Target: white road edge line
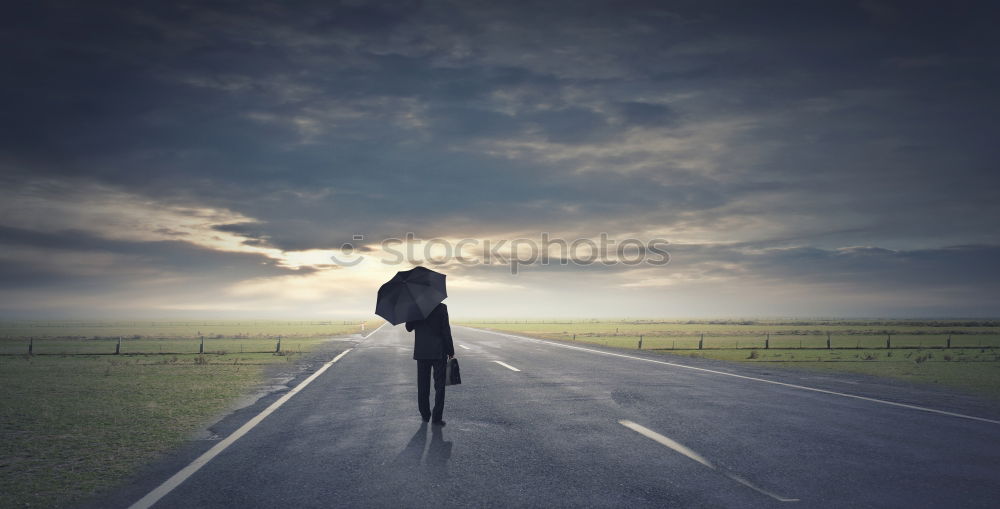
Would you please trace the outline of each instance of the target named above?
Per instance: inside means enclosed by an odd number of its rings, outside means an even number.
[[[470,350],[470,347],[466,346],[467,345],[460,344],[459,346],[464,349],[469,350]]]
[[[739,476],[721,469],[694,451],[683,445],[665,436],[629,420],[619,420],[620,424],[677,452],[709,468],[717,471],[733,480],[758,492],[781,502],[796,502],[800,500],[798,499],[783,497],[758,487]]]
[[[193,474],[257,425],[301,390],[322,374],[331,366],[353,349],[348,348],[323,366],[261,412],[220,442],[207,451],[142,498],[130,506],[129,509],[145,509],[149,508],[182,483]]]
[[[493,362],[505,367],[513,371],[517,372],[521,371],[521,370],[503,362],[501,361],[495,360],[491,362]]]
[[[388,324],[388,322],[384,322],[384,323],[368,334],[363,337],[363,339],[366,339],[377,332],[383,327]]]
[[[665,365],[739,378],[804,390],[828,394],[921,411],[982,422],[1000,425],[1000,420],[996,420],[914,405],[851,394],[765,379],[742,375],[681,364],[603,351],[546,341],[483,329],[473,329],[480,331],[513,338],[599,354],[624,358]]]

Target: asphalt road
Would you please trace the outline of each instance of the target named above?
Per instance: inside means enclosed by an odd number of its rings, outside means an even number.
[[[294,394],[276,394],[220,423],[218,440],[197,444],[144,472],[136,482],[95,505],[127,508],[281,397],[286,401],[154,503],[156,508],[349,507],[995,507],[1000,497],[1000,415],[990,404],[944,392],[853,376],[815,375],[652,354],[548,342],[452,326],[464,384],[447,388],[444,428],[422,424],[416,406],[416,362],[411,359],[413,334],[387,324],[354,346]]]

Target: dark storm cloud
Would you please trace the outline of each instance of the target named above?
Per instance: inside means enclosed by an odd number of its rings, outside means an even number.
[[[523,122],[511,115],[482,109],[463,107],[441,107],[433,110],[429,116],[429,120],[436,134],[442,136],[460,140],[466,137],[481,138],[506,137],[520,133],[526,128]]]
[[[709,273],[732,277],[748,273],[763,281],[774,282],[783,279],[804,283],[849,285],[857,289],[880,287],[898,290],[919,290],[930,291],[983,285],[979,297],[996,300],[987,289],[1000,282],[1000,267],[994,262],[1000,254],[1000,245],[965,245],[926,249],[904,250],[892,250],[875,247],[852,247],[836,249],[822,249],[809,247],[761,249],[746,245],[721,246],[674,245],[669,248],[675,270],[683,270],[684,266],[706,266]]]
[[[634,101],[620,103],[616,105],[624,119],[624,123],[631,126],[652,127],[668,127],[676,124],[678,120],[676,112],[668,106]]]
[[[0,240],[9,252],[0,263],[0,283],[5,288],[48,286],[88,288],[96,292],[112,288],[115,284],[136,283],[146,279],[154,280],[166,276],[200,284],[224,284],[256,277],[309,274],[315,270],[306,268],[295,270],[278,266],[275,260],[262,255],[219,251],[198,246],[182,241],[153,241],[149,242],[113,240],[79,231],[66,231],[47,233],[0,226]],[[87,260],[92,254],[101,257],[101,265],[111,270],[95,272]]]
[[[838,251],[839,246],[869,245],[896,253],[934,252],[934,261],[964,260],[965,251],[941,246],[1000,244],[994,217],[1000,216],[994,119],[998,116],[995,4],[986,2],[913,2],[866,0],[858,2],[485,2],[384,2],[20,3],[0,17],[0,53],[6,68],[0,87],[5,119],[0,124],[0,164],[6,181],[80,177],[155,201],[229,209],[255,221],[213,227],[243,236],[247,245],[294,250],[338,247],[360,233],[370,242],[416,230],[421,236],[484,236],[515,231],[652,231],[727,242],[757,239],[761,249],[786,248],[789,275],[804,261],[869,265],[880,256]],[[264,264],[261,274],[284,271]],[[44,242],[70,242],[63,235]]]
[[[546,139],[555,143],[565,143],[576,144],[592,142],[604,137],[608,134],[606,130],[607,122],[604,116],[584,108],[569,108],[560,110],[541,112],[531,115],[531,120],[541,126]]]

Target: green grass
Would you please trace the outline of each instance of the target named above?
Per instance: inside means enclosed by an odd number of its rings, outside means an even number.
[[[75,339],[98,338],[117,338],[123,335],[126,339],[185,338],[196,338],[203,335],[207,338],[263,338],[281,335],[285,337],[313,337],[358,332],[363,320],[335,321],[280,321],[276,320],[224,321],[200,320],[178,321],[82,321],[60,320],[17,320],[13,321],[0,321],[0,338],[25,339],[29,337],[44,338],[71,338]],[[382,322],[368,319],[367,325],[376,326]]]
[[[497,321],[482,320],[462,325],[513,332],[546,339],[567,340],[635,350],[642,334],[643,349],[665,354],[710,358],[736,362],[765,363],[770,366],[801,368],[822,371],[859,373],[900,379],[920,383],[940,384],[1000,400],[1000,322],[886,321],[864,322],[827,320],[790,323],[778,321],[749,322],[737,321]],[[885,349],[887,335],[891,337],[892,350]],[[826,350],[827,332],[830,336],[832,350]],[[944,349],[950,335],[952,348]],[[765,338],[769,338],[768,349],[764,350]],[[703,334],[703,349],[698,349]]]
[[[192,436],[262,380],[263,370],[267,364],[295,362],[298,348],[305,352],[329,338],[300,338],[284,344],[287,355],[262,354],[148,355],[0,356],[0,469],[0,507],[50,507],[67,505],[100,489],[111,487],[142,465]]]
[[[769,350],[754,349],[742,350],[718,350],[660,351],[668,354],[762,364],[777,367],[790,367],[822,371],[855,373],[893,378],[919,383],[938,384],[975,393],[1000,400],[1000,348],[958,348],[946,350],[937,349],[887,350],[883,349],[863,350],[799,350],[795,349]]]
[[[96,322],[44,321],[18,321],[14,322],[0,322],[0,354],[24,354],[28,352],[29,338],[34,338],[32,352],[37,355],[54,354],[114,354],[119,337],[123,338],[120,353],[199,353],[200,337],[205,337],[204,353],[231,353],[272,352],[276,350],[278,336],[282,337],[282,349],[295,349],[301,339],[361,332],[361,322],[298,322],[276,321],[240,322],[226,321],[172,322]],[[381,322],[370,320],[366,322],[366,330],[371,330]]]
[[[118,340],[109,338],[98,339],[35,339],[32,350],[35,355],[72,354],[110,355],[115,353]],[[199,354],[200,340],[191,338],[171,338],[169,339],[126,339],[122,341],[120,352],[124,354]],[[204,354],[230,353],[273,353],[277,348],[277,338],[226,338],[222,339],[205,339]],[[28,342],[23,339],[0,339],[0,354],[26,354],[28,349]],[[281,350],[297,350],[299,346],[310,342],[309,338],[293,337],[282,337]]]
[[[457,323],[472,326],[488,327],[512,331],[528,331],[541,334],[582,334],[605,335],[611,334],[661,336],[696,336],[702,334],[709,336],[763,336],[769,332],[772,336],[803,335],[822,335],[824,339],[827,332],[837,335],[883,335],[887,333],[905,335],[984,335],[1000,338],[1000,321],[882,320],[861,321],[845,320],[798,320],[794,321],[772,320],[549,320],[542,321],[535,320],[465,320]]]

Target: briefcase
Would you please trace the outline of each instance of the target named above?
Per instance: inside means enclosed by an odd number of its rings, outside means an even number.
[[[456,385],[461,384],[461,379],[459,365],[457,359],[453,357],[446,364],[445,385]]]

